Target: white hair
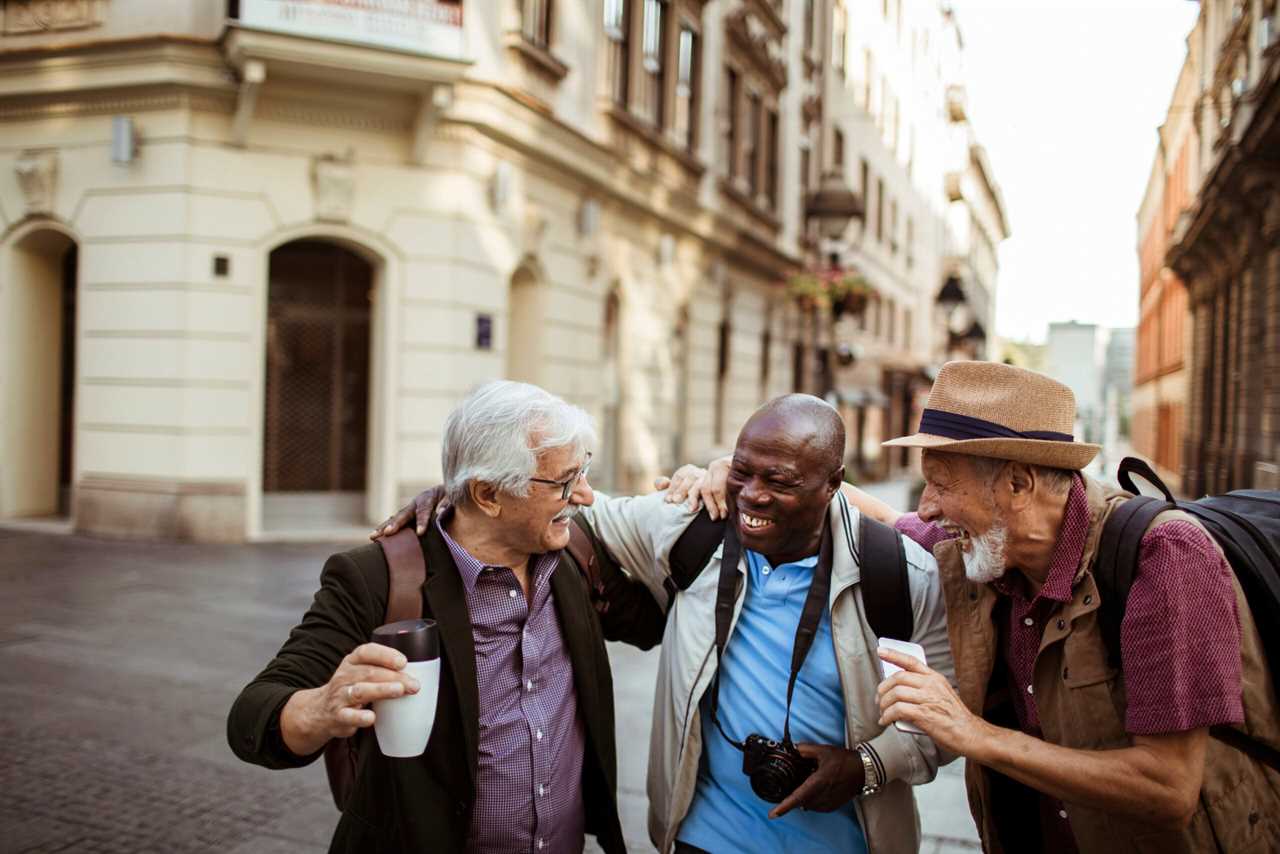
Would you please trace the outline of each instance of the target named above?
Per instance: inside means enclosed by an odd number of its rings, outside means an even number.
[[[468,501],[468,485],[474,481],[490,484],[510,494],[526,496],[537,467],[539,455],[550,450],[568,447],[578,454],[588,452],[594,445],[596,437],[592,418],[587,412],[534,385],[498,379],[479,387],[451,412],[445,423],[442,451],[444,484],[450,501],[458,506]]]

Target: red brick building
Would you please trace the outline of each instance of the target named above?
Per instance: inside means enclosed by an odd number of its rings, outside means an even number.
[[[1280,172],[1275,155],[1280,149],[1280,41],[1277,37],[1278,10],[1275,0],[1202,0],[1200,18],[1188,42],[1195,69],[1196,92],[1187,103],[1195,127],[1186,188],[1193,202],[1172,221],[1166,263],[1186,282],[1191,340],[1181,471],[1183,492],[1194,495],[1243,488],[1280,488]],[[1176,166],[1178,148],[1167,153]]]
[[[1188,52],[1163,124],[1159,127],[1159,140],[1146,191],[1137,218],[1140,279],[1140,307],[1136,346],[1135,384],[1132,399],[1131,437],[1135,451],[1151,461],[1166,483],[1176,490],[1181,488],[1182,451],[1188,394],[1188,298],[1185,283],[1166,263],[1171,234],[1180,217],[1192,205],[1191,184],[1198,161],[1199,136],[1192,111],[1199,92],[1199,42],[1196,29],[1188,39]]]

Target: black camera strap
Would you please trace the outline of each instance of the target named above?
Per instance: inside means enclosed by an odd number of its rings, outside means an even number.
[[[783,743],[790,745],[789,719],[791,702],[796,680],[817,633],[824,610],[827,606],[831,582],[833,558],[833,545],[829,522],[824,521],[819,554],[796,632],[788,684]],[[744,750],[744,744],[729,737],[718,720],[718,693],[720,669],[732,621],[739,577],[738,566],[741,554],[741,544],[738,538],[736,526],[732,521],[726,526],[715,609],[717,668],[712,684],[711,708],[713,721],[723,737],[737,749]]]

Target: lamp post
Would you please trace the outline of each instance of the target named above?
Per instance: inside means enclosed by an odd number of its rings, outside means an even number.
[[[840,169],[830,169],[823,173],[817,189],[806,200],[805,211],[806,219],[817,221],[820,236],[826,244],[826,256],[833,274],[842,270],[841,254],[844,247],[860,243],[865,212],[862,196],[849,188]],[[831,392],[834,375],[833,362],[835,347],[835,326],[834,313],[828,313],[830,346],[825,350],[824,381],[829,387],[822,389],[824,396]],[[852,226],[855,230],[852,235],[846,234]]]

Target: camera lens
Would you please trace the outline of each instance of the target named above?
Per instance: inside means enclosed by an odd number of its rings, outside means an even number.
[[[755,794],[763,800],[772,803],[778,803],[794,791],[802,780],[802,776],[789,755],[779,751],[771,751],[762,760],[750,776],[750,783]]]

